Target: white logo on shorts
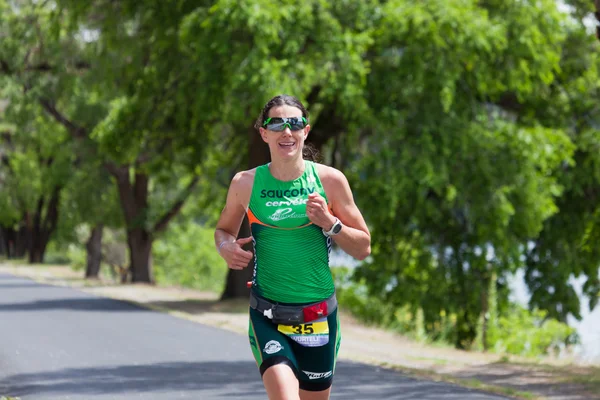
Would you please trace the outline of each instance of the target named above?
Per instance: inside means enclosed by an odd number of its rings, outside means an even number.
[[[268,354],[273,354],[278,352],[283,349],[283,346],[278,342],[274,340],[270,340],[266,345],[263,351]]]
[[[319,373],[307,371],[303,370],[303,371],[311,380],[315,379],[319,379],[326,378],[332,375],[332,371],[330,371]]]

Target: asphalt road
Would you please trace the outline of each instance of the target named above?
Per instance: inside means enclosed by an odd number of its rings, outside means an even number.
[[[172,399],[236,399],[251,400],[267,398],[246,337],[114,300],[98,297],[69,288],[39,284],[30,280],[0,273],[0,396],[17,396],[24,400],[59,399],[89,400]],[[499,400],[505,398],[447,384],[412,379],[394,371],[362,364],[340,361],[337,367],[331,399],[358,400],[388,399],[417,400]]]

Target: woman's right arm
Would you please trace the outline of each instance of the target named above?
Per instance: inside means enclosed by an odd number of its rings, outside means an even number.
[[[225,260],[229,268],[239,270],[245,268],[252,259],[252,252],[243,250],[242,246],[252,241],[252,237],[244,238],[236,240],[238,233],[249,203],[252,187],[254,175],[253,171],[244,171],[236,174],[232,180],[228,191],[226,203],[224,208],[217,223],[214,235],[215,243],[218,252]]]

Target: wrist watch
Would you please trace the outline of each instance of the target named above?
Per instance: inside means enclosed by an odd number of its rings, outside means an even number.
[[[324,229],[322,229],[324,235],[328,237],[336,235],[340,232],[343,226],[341,222],[337,217],[333,225],[329,231],[327,231]]]

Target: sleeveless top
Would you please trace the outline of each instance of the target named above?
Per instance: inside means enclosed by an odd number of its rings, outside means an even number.
[[[331,238],[326,237],[319,226],[313,224],[306,215],[306,203],[310,193],[317,192],[327,200],[326,195],[313,162],[305,161],[305,171],[299,178],[289,181],[280,181],[272,176],[268,164],[257,167],[247,213],[253,238],[255,261],[252,286],[255,293],[274,302],[291,303],[307,303],[321,301],[334,293],[334,285],[329,266],[329,259],[331,248]]]

